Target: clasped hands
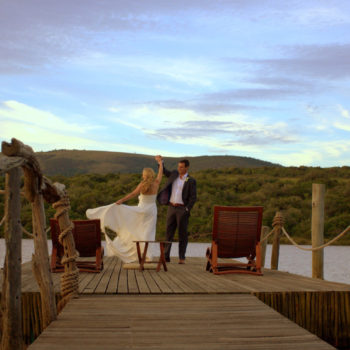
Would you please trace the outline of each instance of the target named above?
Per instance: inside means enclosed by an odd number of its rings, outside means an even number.
[[[156,154],[155,159],[158,163],[159,164],[163,161],[163,157],[161,155],[157,155]]]

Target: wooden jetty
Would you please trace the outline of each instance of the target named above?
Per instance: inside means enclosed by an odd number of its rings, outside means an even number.
[[[70,301],[58,319],[52,323],[29,349],[34,350],[45,349],[56,350],[63,349],[67,350],[80,349],[187,349],[215,350],[232,349],[315,349],[319,350],[334,349],[330,345],[285,318],[258,300],[254,296],[246,294],[204,295],[197,296],[191,295],[143,295],[122,295],[118,296],[106,295],[85,295],[79,299]]]
[[[43,349],[116,349],[120,348],[145,349],[278,349],[328,349],[333,348],[318,337],[339,348],[347,348],[350,344],[350,285],[309,278],[275,270],[264,269],[264,276],[234,274],[217,276],[205,271],[206,260],[202,258],[188,258],[185,265],[180,265],[175,258],[168,266],[168,272],[149,270],[141,271],[122,268],[120,259],[104,257],[105,269],[100,273],[80,273],[79,278],[79,298],[71,300],[55,321],[51,323],[29,348],[30,350]],[[29,263],[22,265],[23,325],[25,336],[35,338],[40,334],[40,294]],[[52,274],[55,290],[59,301],[60,274]]]

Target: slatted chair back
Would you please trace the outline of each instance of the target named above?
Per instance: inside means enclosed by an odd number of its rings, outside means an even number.
[[[101,245],[101,237],[100,220],[73,220],[73,235],[75,243],[75,247],[78,252],[80,257],[93,257],[96,255],[96,251]],[[58,238],[60,233],[60,230],[58,222],[56,219],[50,219],[52,245],[57,248],[57,256],[62,257],[64,253],[63,246],[59,242]]]
[[[262,221],[263,207],[242,207],[214,206],[213,240],[217,243],[218,251],[218,258],[232,258],[249,257],[254,258],[256,254],[256,245],[260,240]]]
[[[100,220],[73,220],[74,227],[73,232],[75,242],[76,246],[76,250],[78,250],[80,257],[92,257],[96,255],[96,251],[101,245],[101,235]]]
[[[104,250],[101,244],[101,235],[100,220],[96,219],[97,220],[72,220],[74,227],[72,231],[75,243],[75,248],[79,253],[79,258],[84,258],[95,257],[96,262],[86,261],[77,261],[77,265],[82,272],[100,272],[103,268],[103,258]],[[50,219],[52,245],[51,264],[51,270],[54,272],[60,272],[64,269],[60,262],[64,254],[63,246],[59,242],[60,228],[57,219]]]

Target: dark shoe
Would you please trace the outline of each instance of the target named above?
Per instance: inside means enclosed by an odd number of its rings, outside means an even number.
[[[179,259],[179,262],[177,263],[181,264],[185,264],[185,259]]]

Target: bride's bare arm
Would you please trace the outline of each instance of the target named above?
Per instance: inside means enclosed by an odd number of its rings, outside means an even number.
[[[163,163],[161,159],[159,159],[158,161],[159,169],[158,167],[158,172],[157,176],[155,180],[155,182],[159,187],[159,185],[161,182],[163,174]]]
[[[134,190],[122,198],[117,201],[116,202],[117,205],[119,205],[128,200],[135,197],[140,194],[141,188],[141,182]]]

